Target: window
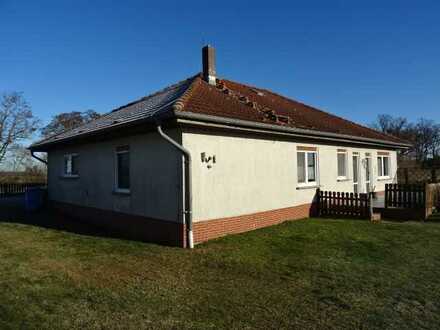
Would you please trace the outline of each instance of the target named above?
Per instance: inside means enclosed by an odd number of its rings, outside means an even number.
[[[115,182],[116,186],[116,191],[121,192],[130,192],[130,151],[128,145],[123,147],[118,147],[116,150],[116,178]]]
[[[348,162],[347,158],[347,154],[346,150],[339,149],[337,153],[337,173],[338,179],[346,179],[347,177],[347,162]]]
[[[317,155],[315,151],[297,151],[297,166],[298,180],[298,184],[303,185],[315,185],[317,180]]]
[[[78,154],[66,154],[68,155],[64,155],[64,176],[70,176],[74,177],[79,175],[78,168]]]
[[[377,157],[378,175],[379,178],[388,177],[390,176],[390,163],[389,156],[381,155]]]

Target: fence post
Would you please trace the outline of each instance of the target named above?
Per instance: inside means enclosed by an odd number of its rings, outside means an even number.
[[[385,191],[384,206],[386,208],[388,208],[388,204],[389,192],[389,184],[385,184]]]
[[[371,191],[369,194],[369,204],[370,202],[369,209],[369,215],[371,221],[373,217],[373,194]]]

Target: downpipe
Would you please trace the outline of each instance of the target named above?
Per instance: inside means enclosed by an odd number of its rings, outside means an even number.
[[[169,136],[163,132],[162,128],[160,123],[158,121],[157,126],[157,130],[161,137],[181,152],[184,158],[185,185],[184,197],[185,203],[183,212],[186,225],[187,243],[188,248],[192,249],[194,247],[192,215],[192,186],[191,165],[192,161],[190,152],[185,148],[174,140]]]

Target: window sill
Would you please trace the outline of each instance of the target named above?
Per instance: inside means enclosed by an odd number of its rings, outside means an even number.
[[[114,195],[129,196],[131,195],[131,192],[128,190],[119,190],[115,189],[117,190],[113,190],[112,194]]]
[[[343,182],[350,181],[350,179],[346,177],[339,177],[338,179],[337,177],[337,182]]]
[[[320,185],[304,185],[300,186],[298,186],[297,185],[296,190],[302,190],[315,189],[320,188]]]
[[[377,181],[384,181],[391,180],[391,177],[387,176],[388,177],[379,177],[378,176]]]
[[[79,179],[79,175],[61,175],[60,178],[63,179]]]

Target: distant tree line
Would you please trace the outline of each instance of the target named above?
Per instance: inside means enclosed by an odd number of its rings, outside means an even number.
[[[395,117],[386,114],[382,114],[377,117],[375,122],[371,124],[371,127],[384,133],[389,134],[407,141],[413,146],[401,154],[405,156],[423,162],[436,161],[440,161],[440,124],[432,120],[421,118],[415,122],[408,121],[407,118],[401,117]]]
[[[17,172],[25,172],[32,176],[45,176],[46,168],[41,163],[34,160],[31,156],[25,145],[36,133],[40,133],[43,138],[47,138],[67,130],[73,129],[99,117],[98,113],[92,110],[67,112],[54,116],[48,125],[42,127],[41,122],[33,113],[31,107],[24,97],[22,93],[14,92],[4,93],[0,95],[0,171]]]

